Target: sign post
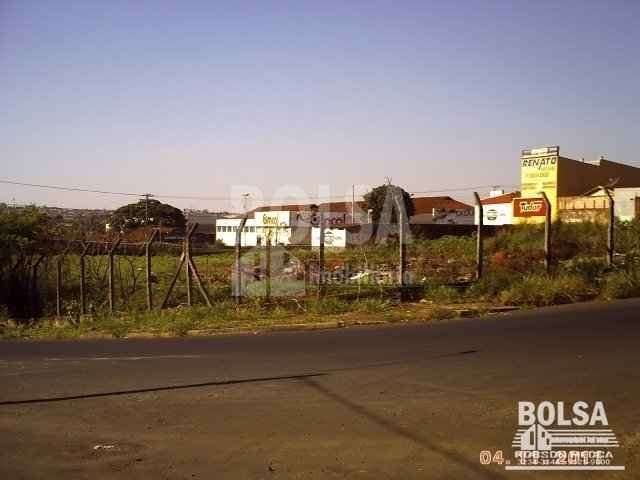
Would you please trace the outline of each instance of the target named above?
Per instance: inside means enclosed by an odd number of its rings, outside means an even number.
[[[545,231],[544,240],[545,262],[545,267],[548,274],[551,268],[551,205],[547,196],[545,192],[541,192],[542,197],[544,201],[545,207]]]
[[[474,191],[474,195],[478,209],[479,214],[479,218],[477,228],[476,262],[477,266],[476,275],[476,279],[479,280],[481,279],[483,272],[483,231],[484,217],[483,206],[480,198],[478,193]]]

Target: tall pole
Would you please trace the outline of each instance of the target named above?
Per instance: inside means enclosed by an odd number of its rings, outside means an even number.
[[[545,227],[544,240],[545,262],[545,267],[548,274],[551,269],[552,258],[551,251],[551,221],[552,215],[551,208],[551,204],[545,192],[541,192],[542,197],[545,203]]]
[[[145,199],[145,226],[148,225],[149,219],[149,198],[154,196],[152,195],[154,194],[146,193],[142,195]]]
[[[608,265],[612,266],[614,262],[615,244],[615,202],[613,196],[608,188],[604,188],[605,192],[608,197],[609,201],[609,218],[608,225],[607,248],[607,257]]]
[[[477,228],[476,260],[476,278],[477,280],[481,279],[483,272],[483,231],[484,221],[483,206],[479,194],[476,192],[474,192],[474,196],[476,201],[476,205],[478,209],[478,215],[479,213]]]

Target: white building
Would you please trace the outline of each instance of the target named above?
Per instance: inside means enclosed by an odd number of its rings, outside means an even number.
[[[286,205],[277,207],[263,207],[250,212],[241,236],[241,246],[259,246],[266,245],[267,238],[271,239],[271,245],[290,245],[294,244],[319,246],[319,229],[320,215],[316,208],[296,205]],[[349,218],[345,212],[322,212],[325,226],[325,246],[331,246],[346,247],[347,232],[343,227]],[[222,241],[226,246],[235,246],[236,234],[241,222],[241,217],[218,219],[216,226],[216,238]],[[277,211],[273,208],[283,208]]]
[[[241,234],[241,246],[258,246],[266,244],[267,238],[271,238],[271,245],[290,245],[292,238],[291,217],[293,212],[287,211],[256,211],[249,215],[244,228]],[[226,246],[234,246],[236,241],[236,234],[242,220],[241,217],[218,219],[216,225],[216,239],[221,240]]]
[[[221,241],[228,246],[235,246],[237,231],[241,222],[241,218],[235,218],[220,218],[216,220],[216,239]],[[248,218],[241,234],[241,246],[255,246],[257,234],[254,218]]]

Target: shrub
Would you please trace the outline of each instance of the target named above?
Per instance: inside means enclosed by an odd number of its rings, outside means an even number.
[[[462,295],[460,291],[456,289],[449,286],[435,284],[437,285],[426,285],[424,289],[424,298],[432,301],[438,303],[448,303],[460,301],[462,297]]]
[[[627,271],[616,271],[608,274],[604,277],[601,290],[601,296],[605,299],[610,300],[636,297],[640,296],[640,279],[636,271],[629,272]]]
[[[324,299],[308,301],[307,310],[309,312],[319,314],[337,314],[344,313],[350,310],[350,303],[336,298],[322,298]]]
[[[590,281],[599,280],[609,268],[608,264],[604,258],[592,258],[578,257],[568,261],[563,265],[563,269],[566,273],[571,274],[580,275],[585,279]]]
[[[353,307],[355,311],[369,313],[379,313],[390,309],[393,304],[388,300],[381,299],[377,298],[368,298],[364,299],[361,299],[354,303]]]
[[[456,313],[452,310],[440,307],[436,307],[430,311],[428,315],[429,320],[434,320],[434,321],[451,319],[457,316]]]
[[[552,248],[555,258],[560,259],[567,259],[572,258],[579,254],[584,255],[602,255],[606,250],[606,235],[607,229],[606,224],[590,222],[571,223],[555,222],[553,226],[552,235]]]
[[[522,274],[503,268],[497,268],[486,272],[480,280],[476,282],[467,290],[466,294],[467,298],[473,299],[477,298],[486,299],[493,299],[503,291],[507,289],[513,284],[522,279]]]
[[[499,297],[501,302],[507,304],[531,306],[544,306],[577,302],[593,298],[597,292],[584,278],[578,275],[563,274],[558,276],[538,275],[531,275],[526,277],[521,281],[513,284],[501,293]]]

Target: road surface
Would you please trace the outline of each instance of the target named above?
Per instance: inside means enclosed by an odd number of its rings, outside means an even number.
[[[593,303],[439,323],[182,339],[0,343],[0,478],[28,478],[309,479],[640,478],[640,300],[631,300],[605,304]],[[627,464],[625,472],[514,472],[497,465],[480,465],[479,452],[502,450],[507,458],[512,455],[511,442],[517,427],[517,401],[604,401],[609,422],[621,443],[615,462]]]

